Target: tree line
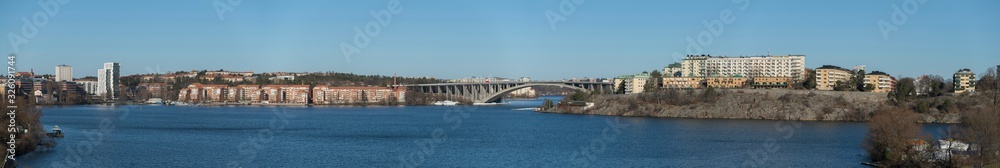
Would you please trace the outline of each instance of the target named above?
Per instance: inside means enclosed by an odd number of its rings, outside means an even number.
[[[884,167],[993,167],[1000,166],[1000,81],[997,77],[996,69],[990,68],[987,72],[982,74],[977,84],[975,93],[965,93],[953,96],[942,96],[949,91],[949,82],[939,77],[933,76],[916,80],[912,78],[904,78],[898,81],[894,89],[887,95],[892,106],[887,107],[877,112],[868,123],[868,132],[863,144],[868,153],[871,160]],[[955,130],[942,133],[946,140],[955,140],[972,145],[968,151],[960,151],[944,150],[937,148],[940,144],[923,131],[919,113],[925,111],[933,111],[939,109],[945,112],[962,112],[961,122]],[[917,84],[929,87],[929,88],[918,87]]]

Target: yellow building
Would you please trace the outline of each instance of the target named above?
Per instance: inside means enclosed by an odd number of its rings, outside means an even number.
[[[975,92],[976,78],[975,74],[969,69],[961,69],[955,73],[953,77],[955,93]]]
[[[627,75],[623,75],[618,77],[614,79],[614,87],[616,91],[619,89],[619,85],[624,81],[625,90],[624,88],[626,94],[633,93],[641,93],[645,91],[644,87],[646,83],[651,77],[648,73],[639,73],[641,74]]]
[[[815,80],[817,85],[816,88],[818,90],[834,90],[835,86],[838,81],[845,82],[851,78],[855,74],[850,70],[846,69],[836,66],[829,65],[825,65],[815,70],[816,76]]]
[[[790,88],[793,80],[791,77],[756,77],[754,78],[753,79],[753,87],[756,88]]]
[[[663,81],[663,87],[669,89],[697,89],[701,87],[701,78],[693,77],[664,77],[662,83]]]
[[[878,71],[873,71],[873,72],[865,75],[864,84],[868,87],[873,87],[873,90],[866,90],[872,92],[887,92],[891,91],[896,83],[897,82],[895,78],[886,73]]]
[[[706,83],[708,87],[717,88],[741,88],[745,86],[747,81],[746,77],[739,76],[735,76],[733,77],[709,77],[705,78]]]

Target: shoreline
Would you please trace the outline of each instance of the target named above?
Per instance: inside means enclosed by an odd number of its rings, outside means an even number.
[[[761,121],[784,121],[807,122],[818,122],[841,123],[865,123],[868,121],[859,121],[837,120],[795,120],[773,119],[737,118],[707,118],[685,117],[667,117],[645,116],[629,116],[617,115],[595,114],[570,113],[554,111],[534,111],[540,113],[554,114],[571,115],[581,115],[604,116],[622,117],[639,118],[652,118],[675,119],[682,119],[705,120],[738,120]],[[926,124],[949,124],[947,125],[962,124],[960,123],[954,123],[932,122],[924,122],[922,121],[917,123]]]

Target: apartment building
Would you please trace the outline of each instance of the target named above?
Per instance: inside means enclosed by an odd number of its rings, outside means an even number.
[[[150,98],[165,98],[165,92],[170,89],[170,85],[168,85],[165,83],[142,83],[138,85],[139,89],[144,91],[146,95]]]
[[[75,81],[80,87],[84,89],[85,92],[89,95],[95,95],[98,93],[98,89],[99,89],[97,80],[91,79],[77,79],[79,80],[75,80]]]
[[[717,88],[741,88],[745,86],[747,82],[747,77],[737,76],[733,76],[731,77],[707,77],[705,78],[705,82],[708,87]]]
[[[230,82],[235,83],[241,82],[246,80],[247,76],[231,75],[213,74],[209,75],[208,74],[201,76],[200,79],[209,81],[213,81],[218,80]]]
[[[702,78],[696,77],[664,77],[662,81],[663,83],[663,88],[672,89],[696,89],[701,88],[701,84]]]
[[[975,88],[977,80],[976,78],[976,74],[969,69],[961,69],[953,75],[954,88],[955,92],[956,93],[975,92]]]
[[[66,65],[60,65],[56,66],[56,71],[55,80],[56,82],[65,81],[73,81],[73,73],[72,66]]]
[[[120,64],[116,62],[109,62],[103,64],[103,68],[98,70],[98,89],[96,93],[98,95],[104,96],[107,99],[117,99],[120,89],[117,87],[121,84],[120,81]]]
[[[662,72],[662,76],[665,77],[682,77],[683,71],[683,67],[681,63],[673,63],[664,68]]]
[[[197,83],[194,83],[189,85],[189,86],[185,88],[180,90],[178,94],[178,101],[187,102],[201,102],[201,99],[203,99],[203,96],[201,96],[202,91],[201,88],[201,84]]]
[[[757,77],[752,79],[752,87],[757,88],[790,88],[792,83],[793,83],[793,79],[790,77]]]
[[[311,102],[315,104],[343,104],[366,103],[377,103],[389,101],[405,102],[406,88],[378,87],[333,87],[324,85],[311,88],[307,85],[266,85],[262,86],[254,85],[240,85],[231,87],[226,85],[211,85],[195,83],[179,91],[178,98],[179,101],[196,103],[215,103],[268,104],[272,103],[289,104],[306,104]]]
[[[619,86],[624,81],[624,89],[626,94],[633,93],[640,93],[644,92],[644,87],[646,83],[651,77],[649,73],[638,73],[640,74],[627,75],[623,75],[618,77],[614,79],[614,87],[616,91],[619,90]]]
[[[236,88],[235,93],[239,103],[250,103],[255,104],[260,103],[263,99],[262,95],[264,95],[263,91],[259,85],[238,85],[234,87]]]
[[[233,101],[230,97],[230,93],[229,89],[227,85],[202,85],[202,89],[204,98],[203,100],[204,102],[219,103],[227,103]]]
[[[274,103],[297,104],[304,104],[308,103],[310,94],[310,89],[308,85],[266,85],[261,88],[265,94],[262,103]]]
[[[805,55],[769,56],[742,56],[736,57],[701,55],[689,55],[681,62],[681,73],[683,77],[720,77],[740,76],[749,78],[760,77],[790,77],[794,80],[804,80],[806,76],[805,65]]]
[[[837,82],[845,82],[849,80],[855,73],[850,70],[836,66],[830,65],[825,65],[815,69],[816,76],[815,80],[817,84],[816,89],[819,90],[825,90],[827,91],[834,90]]]
[[[230,71],[219,70],[217,71],[206,71],[205,75],[209,75],[213,76],[216,75],[235,76],[253,76],[253,71],[242,72]]]
[[[185,88],[180,90],[178,97],[178,101],[201,103],[224,103],[235,102],[234,95],[230,89],[227,85],[212,85],[206,84],[194,83]]]
[[[173,74],[162,74],[164,75],[158,74],[150,74],[148,75],[144,75],[140,78],[142,82],[175,82],[177,77],[181,75]]]
[[[386,87],[343,87],[321,86],[317,86],[313,88],[313,104],[347,104],[370,103],[376,103],[392,101],[399,102],[405,102],[405,94],[406,90],[402,87],[398,88]]]
[[[888,74],[880,71],[874,71],[865,75],[864,83],[866,87],[869,86],[873,87],[873,90],[866,90],[869,92],[890,92],[894,87],[897,82],[895,78]]]

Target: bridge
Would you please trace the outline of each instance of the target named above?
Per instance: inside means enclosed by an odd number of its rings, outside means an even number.
[[[588,92],[599,90],[603,93],[612,93],[614,84],[602,82],[579,82],[557,81],[532,81],[530,82],[499,82],[477,83],[449,83],[425,84],[405,85],[408,90],[424,93],[443,94],[458,96],[471,100],[475,103],[480,103],[497,102],[505,95],[518,89],[536,86],[554,86],[573,89]]]

